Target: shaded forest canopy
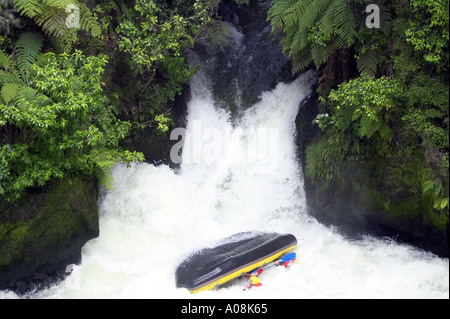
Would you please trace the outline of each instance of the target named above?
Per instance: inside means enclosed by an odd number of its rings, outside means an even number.
[[[221,22],[217,12],[220,0],[153,0],[0,0],[0,194],[4,201],[17,202],[26,189],[46,186],[49,181],[75,175],[97,176],[103,185],[111,187],[111,170],[115,162],[144,161],[142,153],[127,150],[120,142],[127,136],[149,128],[156,134],[166,134],[174,124],[171,115],[172,103],[196,70],[188,65],[184,51],[200,38],[206,37],[213,41],[221,38]],[[306,172],[312,180],[337,178],[341,168],[353,163],[372,161],[391,164],[401,168],[412,162],[419,166],[418,180],[412,182],[433,209],[442,213],[448,219],[448,151],[449,147],[448,126],[448,54],[448,0],[351,1],[347,0],[272,0],[268,16],[274,36],[281,37],[285,54],[292,58],[292,73],[314,67],[321,73],[318,90],[320,103],[319,112],[314,122],[322,130],[313,144],[308,147]],[[368,27],[368,15],[379,13],[379,27]],[[373,3],[379,11],[366,10]]]
[[[91,1],[59,0],[7,1],[1,0],[0,59],[0,194],[6,201],[17,201],[25,189],[44,186],[49,181],[72,175],[97,176],[103,185],[111,187],[111,170],[115,162],[144,161],[142,153],[129,151],[121,147],[121,141],[127,136],[149,127],[155,131],[168,132],[171,121],[170,112],[171,103],[196,71],[187,64],[183,49],[193,45],[195,39],[206,34],[218,5],[218,1],[115,1],[109,0]]]

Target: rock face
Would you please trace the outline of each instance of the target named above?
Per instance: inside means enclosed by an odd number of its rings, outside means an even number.
[[[93,180],[66,179],[34,192],[30,191],[25,195],[19,206],[9,207],[3,205],[0,217],[0,290],[11,290],[22,295],[31,289],[44,288],[56,282],[66,275],[66,267],[71,264],[78,264],[81,260],[81,249],[87,241],[98,236],[99,232],[97,200],[97,185]]]
[[[305,190],[310,213],[322,223],[335,226],[347,236],[356,237],[363,235],[386,236],[415,246],[431,252],[443,257],[449,257],[449,234],[448,219],[434,210],[421,193],[419,172],[422,165],[420,161],[405,163],[382,163],[374,161],[365,163],[351,163],[346,167],[341,168],[340,174],[335,174],[331,180],[320,179],[312,180],[306,173],[306,148],[320,140],[317,127],[311,124],[317,113],[317,96],[311,96],[301,109],[296,120],[299,139],[302,166],[305,174]]]
[[[168,124],[169,126],[169,131],[165,132],[158,131],[156,128],[151,127],[147,127],[128,136],[121,142],[121,146],[127,150],[141,152],[144,156],[147,163],[157,166],[160,165],[167,165],[174,169],[178,169],[179,165],[173,163],[170,159],[171,148],[179,141],[175,140],[171,140],[171,131],[176,128],[185,128],[187,125],[187,107],[190,97],[190,86],[186,84],[183,86],[183,90],[181,94],[176,96],[171,106],[171,112],[172,122]]]
[[[203,70],[213,82],[212,89],[216,105],[220,106],[228,110],[234,116],[238,118],[242,111],[258,102],[261,93],[271,90],[280,82],[287,82],[296,78],[291,75],[290,61],[282,52],[282,44],[271,36],[271,24],[267,20],[267,12],[270,7],[270,1],[251,1],[251,5],[238,4],[233,0],[223,0],[219,6],[218,13],[222,18],[224,28],[226,33],[225,40],[219,45],[206,40],[201,40],[196,43],[192,51],[196,57],[192,63],[201,65]]]

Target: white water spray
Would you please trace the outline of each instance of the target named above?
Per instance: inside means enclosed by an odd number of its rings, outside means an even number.
[[[100,236],[86,244],[82,251],[82,263],[74,267],[67,279],[51,288],[35,294],[32,298],[278,298],[449,298],[449,260],[391,241],[368,238],[357,241],[348,241],[331,229],[323,226],[307,215],[299,164],[296,158],[294,120],[300,103],[311,91],[313,74],[307,73],[291,84],[279,84],[274,91],[265,93],[258,104],[247,111],[238,125],[231,125],[228,113],[215,107],[201,73],[193,81],[193,98],[189,105],[189,131],[195,121],[201,121],[203,128],[215,128],[228,135],[229,140],[243,142],[233,148],[234,152],[244,152],[249,143],[242,143],[248,139],[247,132],[253,132],[259,128],[274,128],[278,129],[277,165],[267,165],[267,161],[256,159],[252,162],[206,161],[211,153],[201,151],[204,162],[183,163],[179,175],[166,166],[155,167],[149,164],[137,164],[129,168],[119,165],[114,169],[115,188],[105,193],[100,203]],[[239,232],[252,230],[291,233],[297,237],[299,244],[297,252],[299,263],[287,271],[278,267],[268,268],[261,274],[262,288],[242,292],[245,282],[238,279],[225,287],[193,295],[183,288],[175,288],[175,269],[182,260],[195,250],[213,245],[225,237]],[[214,148],[214,139],[201,138],[203,150]],[[231,138],[233,134],[240,134],[239,138]],[[231,151],[227,156],[237,155]]]

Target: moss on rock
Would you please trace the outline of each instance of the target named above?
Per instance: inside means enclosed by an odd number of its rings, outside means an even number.
[[[348,235],[369,234],[393,237],[445,257],[448,256],[448,215],[440,213],[434,209],[432,203],[421,193],[420,172],[423,166],[417,159],[406,162],[399,166],[394,166],[390,163],[375,160],[366,162],[347,161],[331,179],[311,177],[306,168],[306,188],[308,203],[313,209],[316,217],[321,221],[336,226]]]
[[[317,97],[312,97],[300,110],[296,122],[298,132],[300,153],[305,180],[304,184],[308,206],[311,214],[324,224],[335,226],[348,236],[372,235],[379,236],[388,236],[424,249],[445,257],[449,256],[449,225],[448,214],[442,213],[433,208],[433,200],[426,195],[422,193],[422,180],[431,178],[425,175],[427,169],[424,154],[419,150],[397,149],[398,154],[392,153],[389,160],[375,158],[370,160],[358,161],[348,158],[339,164],[338,172],[334,173],[331,179],[321,178],[315,175],[316,167],[322,159],[325,136],[311,123],[317,114]]]
[[[64,274],[65,267],[69,264],[79,263],[81,259],[81,247],[89,240],[98,236],[99,232],[97,200],[97,184],[91,179],[67,178],[52,184],[45,190],[30,191],[23,198],[19,204],[12,206],[3,205],[3,212],[0,218],[0,289],[9,289],[22,293],[30,288],[43,282],[52,282]]]

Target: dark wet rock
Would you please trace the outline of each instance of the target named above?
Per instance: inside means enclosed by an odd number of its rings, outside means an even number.
[[[219,45],[202,41],[197,42],[193,50],[200,61],[202,67],[213,81],[212,88],[217,104],[229,110],[235,117],[243,110],[258,102],[262,93],[274,89],[279,82],[289,82],[297,78],[291,74],[291,62],[282,52],[281,43],[271,35],[271,26],[267,19],[267,13],[270,7],[270,1],[259,2],[253,0],[249,6],[242,4],[238,4],[231,0],[226,0],[221,3],[218,12],[222,18],[228,33],[227,41],[224,45]]]
[[[98,185],[93,179],[67,178],[61,181],[55,182],[43,188],[28,191],[18,205],[1,205],[2,211],[0,218],[0,290],[11,290],[22,295],[30,290],[46,288],[65,277],[67,265],[78,264],[81,260],[81,248],[91,239],[98,237],[99,233],[97,194]]]

